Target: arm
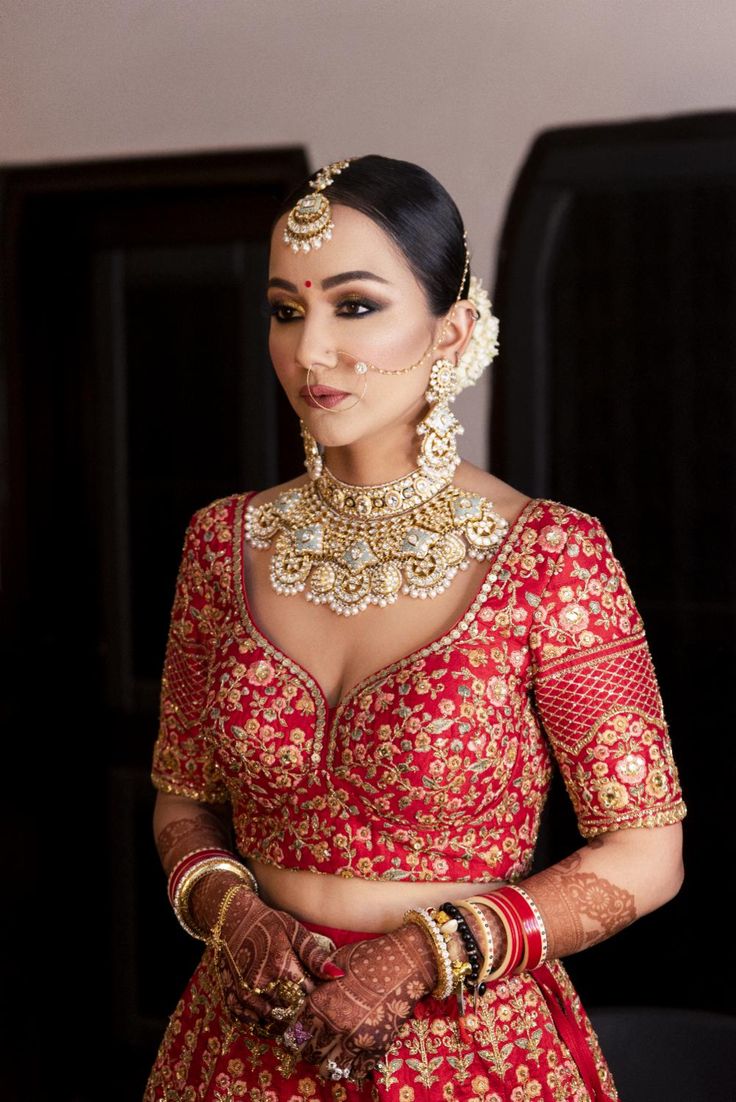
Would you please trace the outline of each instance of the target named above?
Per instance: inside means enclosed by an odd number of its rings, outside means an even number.
[[[207,872],[195,885],[189,901],[189,914],[198,930],[213,932],[226,893],[232,888],[238,888],[228,907],[222,933],[227,949],[218,956],[217,965],[226,1006],[232,1017],[245,1022],[278,1025],[278,1020],[271,1016],[272,1008],[280,1004],[279,983],[288,979],[308,992],[314,989],[313,977],[330,978],[334,973],[334,966],[326,965],[327,954],[308,931],[289,915],[269,908],[232,873],[224,871]],[[154,811],[154,833],[163,868],[168,876],[179,861],[196,850],[206,848],[233,850],[228,805],[199,802],[191,798],[159,792]],[[261,995],[254,989],[270,988]]]
[[[158,791],[154,809],[153,826],[156,846],[164,871],[168,877],[176,863],[189,853],[201,848],[233,849],[228,805],[205,803],[186,797]]]
[[[678,893],[684,878],[682,855],[682,827],[680,822],[667,826],[614,831],[598,836],[560,862],[530,877],[522,884],[539,906],[547,930],[550,958],[564,957],[605,940],[643,916],[662,906]]]
[[[225,611],[231,533],[226,510],[217,503],[194,513],[187,528],[175,589],[161,687],[159,730],[153,756],[152,780],[159,790],[154,811],[154,830],[158,851],[167,877],[183,857],[205,847],[233,851],[228,790],[217,764],[214,744],[204,719],[218,624]],[[279,994],[275,985],[285,979],[311,990],[313,975],[321,976],[327,953],[306,929],[289,915],[271,909],[231,871],[210,871],[197,880],[188,901],[190,916],[198,932],[213,932],[227,893],[230,903],[222,927],[223,949],[216,954],[223,997],[232,1015],[251,1022],[268,1017]],[[267,987],[266,997],[252,990]]]

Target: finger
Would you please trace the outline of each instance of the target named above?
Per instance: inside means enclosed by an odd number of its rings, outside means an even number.
[[[308,1006],[299,1018],[303,1031],[309,1035],[302,1050],[302,1057],[306,1062],[318,1065],[327,1058],[328,1053],[334,1046],[334,1038],[326,1036],[324,1026],[309,1013]]]
[[[327,1080],[337,1082],[347,1080],[353,1078],[353,1068],[351,1063],[343,1056],[341,1057],[338,1050],[323,1060],[318,1069],[320,1075]]]
[[[310,971],[320,980],[332,980],[345,978],[347,974],[345,970],[332,960],[328,958],[318,965],[310,967]]]
[[[366,1058],[357,1056],[352,1065],[352,1079],[358,1081],[365,1078],[373,1072],[377,1067],[378,1061],[375,1057]]]
[[[329,973],[323,974],[323,967],[334,951],[328,939],[318,939],[311,932],[305,931],[303,935],[295,945],[295,951],[306,970],[319,979],[325,979],[332,978]]]

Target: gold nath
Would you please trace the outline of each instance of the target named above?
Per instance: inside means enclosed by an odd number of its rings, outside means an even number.
[[[276,592],[289,595],[304,592],[307,599],[327,606],[340,615],[354,615],[372,605],[386,606],[395,602],[401,592],[416,598],[433,598],[445,590],[459,571],[467,568],[470,559],[491,560],[510,525],[484,496],[456,488],[446,479],[431,478],[418,468],[401,478],[385,484],[357,486],[342,482],[324,468],[319,477],[300,488],[284,491],[273,501],[256,507],[248,505],[245,516],[245,540],[260,550],[275,545],[270,565],[271,583]]]
[[[331,239],[334,226],[330,204],[323,191],[334,182],[334,177],[348,167],[350,160],[342,160],[330,164],[320,170],[309,184],[314,193],[301,197],[289,213],[282,240],[296,252],[308,252],[312,249],[320,248],[324,240]]]

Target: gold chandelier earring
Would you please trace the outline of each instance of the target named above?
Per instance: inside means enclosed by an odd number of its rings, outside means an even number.
[[[323,471],[323,459],[317,442],[304,421],[300,419],[299,423],[304,447],[305,455],[304,465],[307,470],[310,480],[313,481],[319,478]]]
[[[428,412],[417,426],[417,433],[421,439],[418,461],[418,466],[425,475],[443,482],[450,482],[461,459],[457,449],[455,437],[463,433],[464,429],[449,408],[457,395],[458,383],[456,366],[449,359],[441,358],[433,363],[425,399],[429,406]]]

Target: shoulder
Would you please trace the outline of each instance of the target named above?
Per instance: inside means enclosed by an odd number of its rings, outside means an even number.
[[[293,489],[306,484],[308,477],[306,474],[263,490],[246,490],[217,498],[195,510],[190,517],[185,534],[185,547],[191,550],[198,549],[199,554],[207,551],[209,559],[217,552],[232,545],[233,530],[245,504],[256,506],[272,501],[284,490]]]
[[[551,499],[534,497],[514,487],[482,469],[464,461],[458,469],[456,483],[460,488],[477,493],[491,500],[500,513],[512,522],[531,506],[527,522],[533,527],[540,529],[556,527],[560,530],[556,541],[553,533],[549,532],[549,550],[561,550],[569,537],[576,536],[583,538],[607,537],[599,518],[574,506]]]
[[[184,554],[204,565],[231,554],[233,539],[233,532],[239,504],[245,501],[252,491],[245,491],[219,497],[197,508],[189,517],[184,536]]]

